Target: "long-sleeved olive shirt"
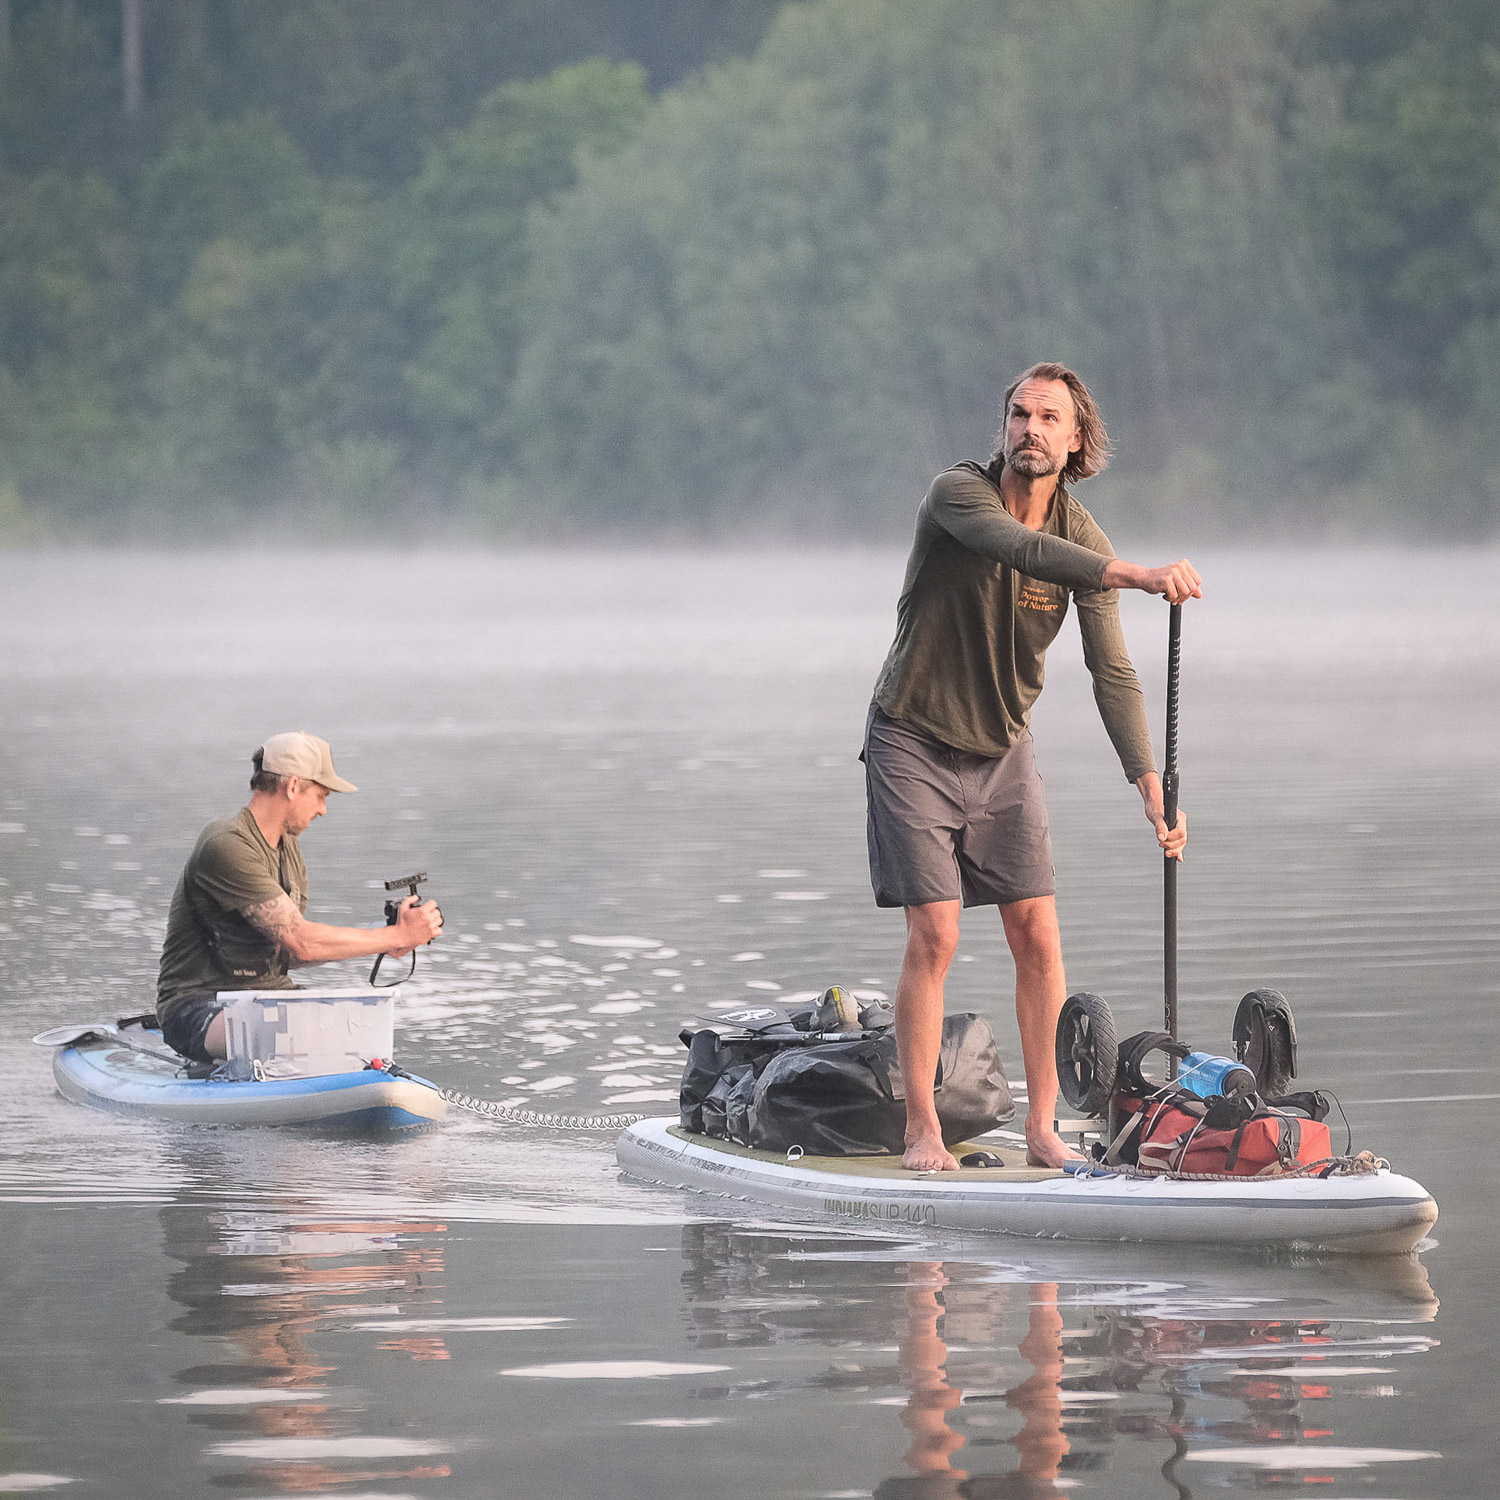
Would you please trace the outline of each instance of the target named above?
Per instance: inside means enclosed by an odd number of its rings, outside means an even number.
[[[1115,552],[1092,516],[1059,484],[1042,529],[1033,531],[1008,514],[997,486],[978,465],[962,464],[937,476],[918,510],[915,538],[897,610],[897,633],[876,686],[875,700],[887,715],[914,724],[950,747],[1000,757],[1027,732],[1031,709],[1043,686],[1045,654],[1061,627],[1070,595],[1076,600],[1084,653],[1100,715],[1129,781],[1155,769],[1141,690],[1126,650],[1119,619],[1117,591],[1102,587],[1104,569]]]

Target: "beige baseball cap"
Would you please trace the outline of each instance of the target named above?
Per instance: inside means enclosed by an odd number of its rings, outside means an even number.
[[[268,739],[260,749],[261,765],[265,771],[284,776],[296,776],[337,792],[356,792],[358,787],[339,776],[335,770],[330,747],[326,740],[302,731],[280,733]]]

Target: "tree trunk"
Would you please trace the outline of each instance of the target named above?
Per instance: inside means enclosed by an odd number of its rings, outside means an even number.
[[[123,111],[126,121],[132,123],[139,121],[144,111],[143,39],[143,0],[122,0],[122,39]]]

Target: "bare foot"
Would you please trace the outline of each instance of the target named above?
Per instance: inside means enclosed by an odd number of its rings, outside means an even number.
[[[903,1168],[916,1171],[958,1170],[958,1163],[942,1142],[940,1136],[923,1137],[907,1144],[902,1159]]]
[[[1032,1166],[1059,1168],[1067,1161],[1082,1161],[1087,1159],[1067,1144],[1052,1129],[1034,1130],[1029,1121],[1026,1129],[1027,1163]]]

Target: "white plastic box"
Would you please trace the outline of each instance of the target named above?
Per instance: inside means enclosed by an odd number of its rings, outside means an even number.
[[[393,1048],[394,996],[370,989],[284,990],[225,992],[227,1072],[231,1078],[301,1078],[363,1070],[373,1059],[391,1061]]]

